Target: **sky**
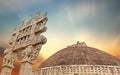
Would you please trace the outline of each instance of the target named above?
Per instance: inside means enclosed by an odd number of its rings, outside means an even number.
[[[102,50],[115,56],[120,58],[120,0],[0,0],[0,47],[7,47],[8,45],[8,41],[14,29],[20,26],[21,21],[25,20],[26,21],[33,17],[36,13],[36,12],[40,11],[42,16],[45,13],[43,12],[47,12],[48,21],[46,25],[48,29],[45,33],[43,33],[47,38],[47,42],[42,48],[39,56],[44,57],[42,58],[46,59],[53,54],[61,49],[66,47],[66,46],[74,44],[78,41],[83,42],[84,40],[88,46],[96,48]]]

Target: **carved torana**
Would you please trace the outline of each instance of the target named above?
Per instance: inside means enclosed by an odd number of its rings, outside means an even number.
[[[35,16],[33,18],[26,22],[24,21],[22,21],[21,26],[13,31],[11,39],[10,38],[9,43],[10,47],[5,50],[4,53],[3,63],[1,73],[0,75],[11,75],[12,69],[13,71],[15,61],[17,60],[17,56],[18,52],[23,52],[21,53],[23,58],[22,58],[20,70],[19,75],[32,75],[32,67],[34,63],[33,63],[35,59],[36,59],[39,54],[39,52],[43,44],[45,44],[47,41],[46,37],[42,35],[41,34],[47,30],[47,29],[46,25],[45,27],[47,20],[48,22],[47,13],[44,13],[43,16],[40,16],[40,12],[37,12]]]

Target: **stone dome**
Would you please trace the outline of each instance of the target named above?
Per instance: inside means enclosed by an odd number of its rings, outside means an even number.
[[[107,65],[120,66],[120,60],[113,56],[105,52],[95,48],[89,47],[83,42],[81,43],[77,42],[77,44],[71,45],[61,50],[54,54],[50,57],[44,62],[41,64],[40,68],[47,67],[55,66],[64,65]]]

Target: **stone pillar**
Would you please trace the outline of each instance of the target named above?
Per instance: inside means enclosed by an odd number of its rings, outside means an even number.
[[[23,58],[21,62],[21,65],[19,75],[33,75],[32,68],[32,67],[34,64],[34,62],[33,62],[37,57],[39,54],[40,48],[41,50],[42,45],[36,45],[35,47],[31,45],[29,46],[24,50],[23,50],[22,54]]]
[[[12,49],[6,49],[4,52],[3,64],[2,67],[1,74],[0,75],[11,75],[12,71],[14,67],[13,64],[15,63],[16,57],[16,53],[13,52]]]
[[[23,50],[22,54],[23,58],[21,62],[21,65],[19,75],[32,75],[32,66],[33,64],[30,58],[30,56],[32,52],[33,46],[29,45],[31,46],[29,46],[24,50]]]
[[[32,63],[25,61],[26,62],[22,62],[21,65],[20,69],[19,72],[20,70],[19,75],[33,75],[32,69],[33,63]]]
[[[0,75],[11,75],[13,68],[11,67],[6,66],[2,68],[1,73]]]

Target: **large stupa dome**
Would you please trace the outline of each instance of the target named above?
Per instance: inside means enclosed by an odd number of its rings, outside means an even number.
[[[109,65],[113,66],[112,65],[116,66],[120,66],[120,60],[113,56],[105,52],[95,48],[89,47],[83,42],[81,43],[77,42],[77,44],[71,45],[61,50],[54,54],[46,60],[46,61],[41,64],[40,68],[49,67],[63,65]]]
[[[77,42],[77,44],[70,45],[54,54],[41,64],[41,65],[38,69],[34,70],[34,75],[120,75],[120,59],[117,58],[105,52],[95,48],[89,47],[85,44],[87,43],[82,42],[82,43]]]

